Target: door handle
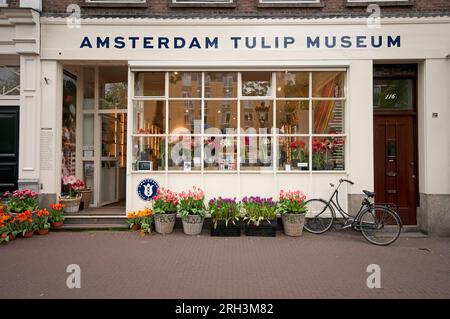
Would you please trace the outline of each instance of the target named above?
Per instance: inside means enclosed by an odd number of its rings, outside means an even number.
[[[412,175],[412,178],[415,179],[416,179],[416,175]]]

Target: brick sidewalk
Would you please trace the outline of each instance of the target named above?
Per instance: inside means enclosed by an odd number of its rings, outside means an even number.
[[[279,233],[276,238],[247,237],[233,238],[210,237],[206,232],[197,238],[183,235],[178,228],[173,234],[165,236],[155,234],[142,238],[132,232],[61,232],[29,239],[18,239],[7,245],[0,246],[0,298],[333,298],[450,298],[450,238],[401,238],[391,247],[379,247],[368,244],[360,234],[354,232],[328,233],[319,236],[306,233],[300,238],[290,238]],[[368,289],[366,285],[367,276],[366,269],[369,264],[381,265],[381,289]],[[78,264],[81,268],[81,289],[67,289],[66,284],[68,264]]]

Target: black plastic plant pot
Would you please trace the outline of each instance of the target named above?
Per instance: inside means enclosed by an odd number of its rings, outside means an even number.
[[[241,230],[240,221],[235,221],[234,225],[232,221],[230,221],[226,227],[225,222],[226,221],[220,220],[217,222],[217,226],[218,227],[214,228],[214,223],[215,222],[211,221],[211,226],[210,230],[211,232],[211,236],[230,237],[237,237],[241,236]]]
[[[259,226],[257,226],[251,222],[252,223],[245,223],[245,235],[248,236],[257,236],[270,237],[274,237],[276,236],[277,226],[277,221],[276,219],[269,222],[264,220],[259,223]]]

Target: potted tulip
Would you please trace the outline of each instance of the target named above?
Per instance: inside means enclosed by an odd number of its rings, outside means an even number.
[[[50,215],[51,227],[54,228],[59,228],[63,225],[64,221],[64,216],[63,212],[65,207],[64,204],[58,204],[51,204],[50,207]]]
[[[245,225],[245,234],[248,236],[276,236],[277,223],[276,214],[276,204],[271,198],[267,198],[255,197],[245,197],[242,199],[242,203],[245,214],[244,221],[248,221]]]
[[[280,199],[278,203],[277,212],[281,214],[282,218],[284,233],[289,236],[300,236],[302,235],[306,212],[305,202],[306,196],[300,191],[290,191],[286,192],[282,190],[280,192]]]
[[[13,219],[10,215],[6,213],[0,207],[0,243],[6,243],[14,239],[18,232],[15,228],[15,224],[13,223]]]
[[[208,210],[211,216],[212,221],[211,230],[211,236],[240,236],[241,232],[240,219],[241,212],[240,211],[240,204],[236,202],[236,198],[220,198],[214,198],[209,201]]]
[[[34,232],[36,229],[36,225],[33,219],[32,212],[31,210],[27,210],[27,211],[17,214],[14,219],[14,223],[16,224],[18,232],[23,236],[21,237],[27,238],[32,237]]]
[[[27,211],[32,211],[32,212],[36,210],[38,206],[38,193],[35,192],[28,189],[23,190],[17,190],[12,193],[8,192],[4,193],[6,207],[6,211],[13,217],[20,213]]]
[[[196,235],[200,234],[202,229],[206,212],[204,201],[204,193],[201,189],[194,186],[193,189],[186,192],[179,193],[179,200],[178,209],[182,218],[183,228],[184,233],[188,235]]]
[[[60,202],[65,205],[64,211],[67,213],[75,213],[79,211],[79,207],[81,202],[82,196],[79,192],[86,187],[82,180],[76,178],[76,177],[72,175],[70,176],[65,176],[63,179],[63,184],[67,191],[67,195],[61,196],[60,198]]]
[[[44,235],[48,234],[50,229],[51,225],[49,221],[49,212],[44,208],[45,209],[37,211],[36,222],[37,229],[36,232],[40,235]]]
[[[153,221],[154,221],[153,216],[153,212],[150,208],[146,208],[143,210],[138,212],[137,214],[139,222],[140,234],[140,236],[145,236],[146,233],[151,233]]]
[[[157,194],[153,200],[153,205],[154,219],[156,232],[163,234],[168,234],[172,232],[175,224],[176,218],[178,201],[177,194],[173,192],[168,189],[162,188],[157,189]]]
[[[130,229],[134,230],[138,230],[140,227],[140,223],[138,215],[135,212],[131,212],[127,214],[127,222],[129,226]]]

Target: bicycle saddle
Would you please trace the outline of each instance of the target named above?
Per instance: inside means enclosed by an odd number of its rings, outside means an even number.
[[[363,189],[363,193],[370,198],[373,198],[375,195],[375,193],[370,191],[364,190]]]

